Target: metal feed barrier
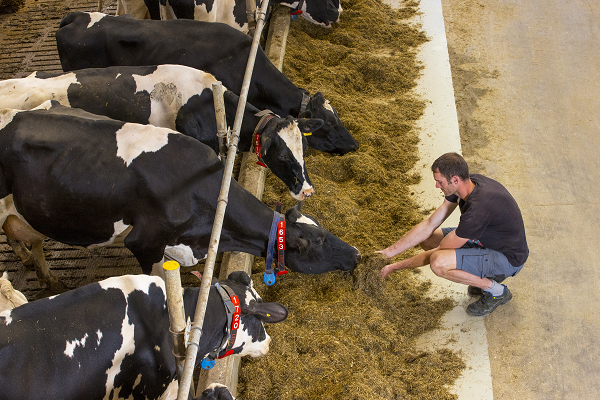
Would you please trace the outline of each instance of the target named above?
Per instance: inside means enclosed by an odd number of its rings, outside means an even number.
[[[228,197],[233,168],[239,140],[239,133],[259,42],[265,22],[266,13],[269,3],[265,1],[256,13],[252,45],[246,69],[233,128],[231,133],[226,155],[224,153],[227,134],[222,84],[218,82],[213,83],[213,90],[221,156],[225,164],[225,168],[205,266],[200,288],[200,292],[187,346],[184,339],[187,327],[183,306],[181,281],[178,262],[169,261],[164,264],[170,322],[173,339],[179,384],[177,400],[187,399],[189,393],[195,396],[192,384],[194,367],[196,363],[197,349],[202,334],[202,330],[214,268]],[[267,54],[281,71],[290,18],[288,13],[279,7],[272,14],[272,28],[267,43]],[[222,383],[229,387],[231,392],[235,395],[237,383],[237,370],[239,366],[239,356],[228,357],[228,362],[222,362],[202,377],[198,383],[198,394],[212,381]],[[250,254],[236,253],[223,258],[221,278],[225,278],[232,270],[244,270],[250,274],[253,258]],[[254,195],[261,199],[266,172],[262,169],[257,172],[258,176],[250,177],[248,172],[243,168],[251,155],[245,154],[242,161],[242,172],[239,179],[241,184],[252,182]]]

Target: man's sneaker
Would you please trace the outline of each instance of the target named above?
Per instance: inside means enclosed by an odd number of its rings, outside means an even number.
[[[467,314],[471,316],[483,316],[487,315],[491,313],[500,305],[506,304],[508,302],[512,299],[512,294],[508,288],[504,284],[504,293],[500,296],[493,296],[490,292],[483,291],[483,295],[477,301],[470,304],[469,305],[466,310]]]
[[[477,287],[470,285],[468,287],[468,292],[467,290],[468,295],[473,297],[476,296],[480,296],[483,294],[483,290]]]

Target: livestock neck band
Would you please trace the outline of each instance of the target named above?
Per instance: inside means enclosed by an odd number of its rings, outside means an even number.
[[[223,358],[234,353],[233,347],[236,339],[241,317],[241,310],[239,300],[237,296],[231,288],[223,284],[215,283],[215,286],[223,301],[227,316],[227,323],[224,337],[220,345],[206,356],[201,363],[202,369],[211,369],[215,364],[214,360],[217,358]]]
[[[286,226],[285,215],[280,213],[281,203],[278,202],[274,214],[270,232],[267,252],[267,256],[265,262],[265,271],[263,277],[263,279],[266,285],[270,286],[274,284],[278,275],[287,274],[284,262],[285,240],[285,232]],[[275,247],[277,247],[278,256],[277,259],[277,273],[275,274],[273,270],[273,260]]]
[[[297,15],[299,15],[303,13],[302,8],[305,1],[306,0],[299,0],[297,8],[289,12],[289,14],[295,17],[297,17]]]
[[[263,167],[267,167],[262,158],[262,156],[266,155],[266,152],[261,152],[261,134],[269,120],[273,118],[278,116],[269,110],[264,110],[254,115],[261,117],[261,118],[254,131],[252,140],[254,147],[255,153],[258,159],[257,164]]]
[[[310,96],[303,92],[303,96],[302,98],[300,110],[298,116],[298,118],[301,118],[302,115],[306,110],[308,106],[308,104],[310,100]]]

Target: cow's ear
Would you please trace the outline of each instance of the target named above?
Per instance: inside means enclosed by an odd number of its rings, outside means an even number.
[[[298,126],[301,132],[304,133],[311,133],[317,130],[323,126],[324,122],[322,119],[304,119],[302,118],[297,120],[298,122]]]
[[[242,311],[248,314],[254,315],[258,318],[263,322],[268,323],[275,323],[280,322],[286,319],[288,315],[288,309],[283,305],[279,303],[273,302],[265,303],[261,303],[253,301],[249,306],[244,306],[242,303]]]
[[[308,110],[306,110],[306,111],[300,114],[299,117],[299,118],[308,119],[312,118],[312,111]]]
[[[228,279],[229,280],[243,284],[245,286],[250,286],[252,282],[251,279],[248,274],[244,271],[234,271],[229,274]]]
[[[261,156],[264,157],[265,157],[268,150],[272,142],[272,141],[271,137],[265,134],[261,135]]]
[[[301,237],[297,228],[288,228],[286,231],[286,246],[290,249],[294,249],[300,253],[304,253],[309,245],[309,241]]]
[[[285,217],[286,215],[286,220],[292,223],[295,223],[300,216],[302,215],[298,207],[298,205],[295,206],[290,208],[286,211]]]

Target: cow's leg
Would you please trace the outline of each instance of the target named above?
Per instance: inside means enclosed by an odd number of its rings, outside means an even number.
[[[35,297],[46,297],[49,295],[61,293],[69,290],[51,271],[45,259],[43,251],[43,242],[46,238],[46,236],[38,232],[18,217],[14,215],[9,215],[6,219],[2,227],[8,239],[24,242],[32,247],[31,252],[32,262],[41,285],[46,288],[39,294]]]
[[[32,255],[30,251],[27,247],[22,241],[7,237],[7,242],[12,249],[15,254],[28,269],[34,267]]]

